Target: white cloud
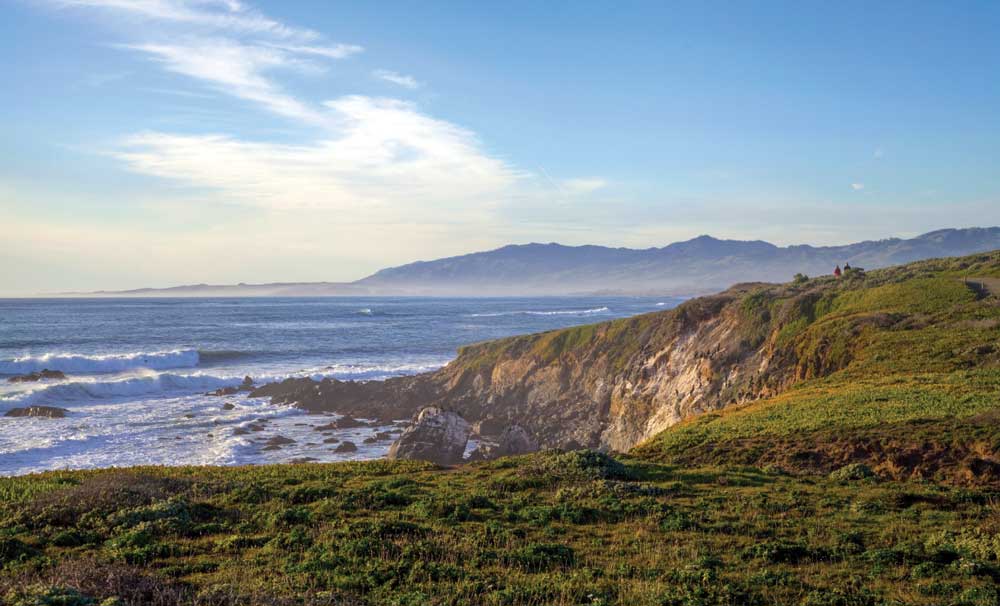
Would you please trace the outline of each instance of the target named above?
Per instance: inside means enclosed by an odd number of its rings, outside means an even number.
[[[411,76],[400,74],[394,71],[378,69],[371,73],[375,78],[383,80],[412,90],[420,87],[421,85],[416,79]]]
[[[328,208],[346,211],[405,213],[416,210],[426,214],[443,209],[469,211],[486,200],[506,196],[524,175],[483,152],[473,134],[455,125],[423,115],[412,105],[401,101],[349,95],[326,103],[329,121],[340,125],[331,135],[313,143],[294,145],[242,141],[222,135],[194,136],[152,132],[133,136],[114,155],[127,163],[132,170],[216,192],[219,200],[272,208]]]
[[[473,132],[423,113],[414,105],[398,100],[357,95],[344,96],[318,104],[293,95],[279,81],[282,70],[316,71],[306,58],[342,59],[362,51],[359,45],[311,43],[275,39],[279,24],[272,28],[243,27],[239,34],[219,30],[166,37],[154,29],[146,33],[151,39],[118,45],[151,58],[166,70],[198,81],[217,91],[247,101],[298,124],[318,127],[312,140],[296,143],[249,141],[233,135],[191,135],[149,131],[131,136],[110,153],[136,172],[173,181],[184,187],[210,192],[210,201],[275,209],[336,209],[344,220],[398,220],[398,215],[451,220],[456,216],[481,216],[515,190],[525,175],[483,151]],[[136,12],[151,18],[174,21],[193,20],[208,27],[217,25],[219,16],[265,19],[237,2],[162,0],[81,0],[77,4]],[[420,86],[413,78],[380,70],[378,76],[405,87]],[[262,41],[260,31],[270,34]]]
[[[121,15],[151,20],[176,23],[188,26],[267,36],[283,39],[313,40],[319,38],[319,34],[311,30],[289,26],[267,17],[235,0],[49,0],[58,6],[100,9]]]
[[[64,7],[90,8],[112,16],[140,18],[144,21],[140,27],[129,28],[129,36],[142,40],[117,46],[143,53],[162,64],[169,71],[197,79],[221,91],[258,104],[282,116],[315,124],[323,122],[322,113],[288,94],[267,73],[277,69],[292,69],[315,72],[322,70],[306,58],[342,60],[364,50],[357,44],[326,44],[315,31],[290,26],[267,17],[236,0],[48,0]]]
[[[588,194],[603,188],[607,187],[608,183],[605,179],[597,177],[588,177],[584,178],[577,178],[562,180],[561,188],[565,193],[579,195]]]
[[[882,148],[878,148],[874,150],[873,154],[873,158],[876,159],[881,159],[884,157],[885,153],[883,149]]]
[[[865,185],[862,183],[852,183],[851,186],[852,190],[856,191],[860,191],[865,189]]]
[[[364,48],[360,45],[348,44],[338,44],[334,46],[311,46],[280,44],[267,44],[269,46],[287,51],[291,53],[309,55],[315,55],[332,59],[343,59],[359,53],[363,52]]]
[[[282,88],[264,75],[266,71],[281,68],[298,67],[296,59],[285,50],[268,46],[248,45],[229,39],[217,38],[213,39],[190,39],[174,44],[163,44],[151,43],[124,45],[123,47],[142,52],[154,58],[170,71],[200,80],[221,91],[243,99],[255,102],[280,115],[313,123],[320,123],[325,120],[320,113],[306,104],[283,92]]]

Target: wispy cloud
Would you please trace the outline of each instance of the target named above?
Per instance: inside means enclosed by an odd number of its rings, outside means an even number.
[[[286,51],[268,46],[248,44],[225,38],[208,39],[189,39],[174,44],[154,43],[129,44],[122,47],[146,54],[163,65],[167,70],[199,80],[222,92],[256,103],[280,115],[315,124],[325,122],[320,112],[283,91],[282,87],[266,76],[265,72],[280,68],[297,67],[296,59]]]
[[[141,24],[125,28],[130,39],[117,47],[139,52],[160,63],[166,70],[196,79],[221,92],[256,103],[277,114],[316,125],[323,122],[322,112],[285,92],[272,73],[279,69],[319,72],[324,70],[313,60],[342,60],[362,52],[364,47],[356,44],[328,43],[319,32],[286,24],[271,18],[237,0],[46,0],[51,4],[67,9],[89,10],[107,18]]]
[[[362,46],[353,44],[337,44],[333,46],[306,46],[300,45],[278,44],[271,43],[267,45],[290,53],[306,55],[314,55],[331,59],[343,59],[359,53],[363,52],[364,48]]]
[[[861,183],[852,183],[851,186],[852,190],[856,191],[860,191],[865,189],[865,184]]]
[[[418,89],[421,85],[416,79],[411,76],[400,74],[394,71],[379,69],[371,73],[376,78],[409,89]]]
[[[226,135],[192,136],[153,132],[131,136],[114,155],[125,162],[132,170],[215,192],[227,202],[274,208],[321,208],[376,213],[380,208],[390,213],[431,212],[445,208],[466,210],[489,197],[502,196],[524,176],[503,162],[484,154],[472,133],[447,122],[424,116],[411,104],[395,100],[350,95],[325,103],[331,120],[341,125],[336,134],[312,143],[295,145],[243,141]]]
[[[588,194],[607,187],[608,183],[605,179],[598,177],[587,177],[585,178],[573,178],[562,181],[561,185],[561,189],[568,194]]]
[[[329,44],[317,33],[279,23],[236,1],[196,0],[68,0],[65,4],[139,16],[150,22],[131,39],[116,46],[152,59],[166,71],[194,80],[222,94],[241,99],[299,125],[315,126],[311,140],[294,143],[246,140],[237,134],[194,135],[152,131],[132,135],[108,153],[136,172],[164,179],[196,192],[199,199],[271,209],[322,209],[336,211],[339,219],[348,221],[397,220],[401,217],[447,220],[486,213],[501,200],[514,194],[527,175],[485,152],[474,133],[424,113],[414,104],[394,99],[351,94],[319,103],[296,95],[282,85],[281,74],[292,69],[308,74],[318,71],[314,60],[343,60],[364,50],[357,44]],[[410,89],[420,86],[414,78],[385,70],[372,72],[379,78]],[[180,22],[198,26],[197,31],[171,32],[168,24]]]
[[[235,0],[50,0],[60,7],[100,9],[115,14],[156,21],[178,23],[183,25],[242,33],[272,36],[280,39],[313,40],[321,37],[318,33],[309,29],[293,27],[271,19]]]

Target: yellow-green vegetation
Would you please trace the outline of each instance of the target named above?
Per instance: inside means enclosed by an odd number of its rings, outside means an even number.
[[[207,605],[600,605],[719,606],[723,605],[884,606],[900,604],[976,606],[1000,605],[1000,350],[1000,252],[958,259],[929,261],[876,272],[851,271],[843,278],[800,279],[786,286],[747,285],[724,297],[695,299],[676,311],[471,346],[459,358],[466,368],[484,368],[525,354],[543,362],[603,353],[610,371],[628,370],[645,344],[655,344],[736,301],[739,341],[771,354],[769,361],[792,377],[773,397],[705,414],[673,427],[625,455],[554,451],[447,469],[410,461],[224,468],[144,468],[50,473],[0,480],[0,601],[16,606]],[[984,280],[968,286],[965,276]]]
[[[124,471],[66,472],[0,480],[4,500],[0,510],[0,595],[13,605],[160,604],[573,604],[670,605],[997,604],[1000,521],[994,492],[924,484],[880,482],[863,466],[848,467],[830,478],[803,478],[746,467],[677,467],[582,451],[570,453],[543,453],[445,471],[409,462],[222,468],[138,468]]]
[[[672,462],[770,464],[797,471],[836,466],[862,459],[884,474],[964,482],[994,482],[1000,479],[1000,466],[995,462],[1000,446],[1000,298],[967,285],[964,278],[994,276],[1000,267],[1000,255],[996,253],[956,259],[927,261],[841,280],[823,279],[811,298],[782,296],[775,288],[763,288],[743,299],[748,318],[763,316],[760,339],[776,330],[775,346],[793,348],[802,380],[776,396],[697,417],[672,428],[637,448],[635,454],[653,460]]]

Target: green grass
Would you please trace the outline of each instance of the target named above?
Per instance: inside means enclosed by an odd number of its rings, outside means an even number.
[[[993,462],[1000,453],[1000,427],[993,416],[1000,412],[1000,298],[981,298],[954,275],[962,265],[975,264],[975,273],[987,274],[1000,264],[1000,255],[994,254],[962,259],[927,262],[876,272],[841,282],[823,278],[814,288],[765,287],[745,297],[742,309],[756,324],[760,339],[771,339],[776,349],[794,352],[796,381],[778,395],[698,417],[671,428],[636,448],[636,455],[668,463],[708,463],[735,462],[778,465],[795,471],[819,471],[854,460],[863,460],[898,478],[914,471],[917,476],[948,481],[996,481]],[[898,453],[912,450],[909,463]]]
[[[21,496],[0,505],[0,594],[12,604],[87,604],[117,597],[120,603],[253,604],[713,604],[941,604],[996,604],[1000,524],[995,493],[935,485],[795,477],[746,467],[678,467],[625,458],[621,464],[602,455],[542,453],[447,471],[410,463],[304,465],[239,468],[147,468],[50,474],[0,480],[0,491]]]

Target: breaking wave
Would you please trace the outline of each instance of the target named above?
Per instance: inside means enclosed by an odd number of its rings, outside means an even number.
[[[315,379],[319,380],[326,377],[334,378],[340,380],[351,380],[362,381],[384,379],[399,376],[419,374],[436,370],[447,364],[447,360],[430,362],[390,364],[383,365],[373,364],[337,364],[324,368],[320,372],[310,375]]]
[[[158,352],[143,352],[101,355],[93,355],[50,353],[38,356],[27,356],[0,361],[0,374],[19,374],[39,371],[44,369],[75,373],[99,373],[118,372],[135,369],[162,370],[180,368],[189,368],[197,366],[200,360],[199,351],[192,349]]]
[[[544,316],[567,315],[589,315],[603,313],[610,311],[608,307],[601,307],[592,309],[576,310],[562,310],[540,311],[528,310],[486,313],[482,313],[470,314],[469,317],[494,317],[514,315],[529,315]]]
[[[181,375],[169,373],[136,376],[112,381],[76,381],[54,384],[11,397],[0,399],[0,403],[18,406],[48,403],[66,403],[90,400],[152,395],[175,392],[184,393],[215,390],[224,387],[239,385],[243,379],[238,377],[219,377],[207,375]]]

